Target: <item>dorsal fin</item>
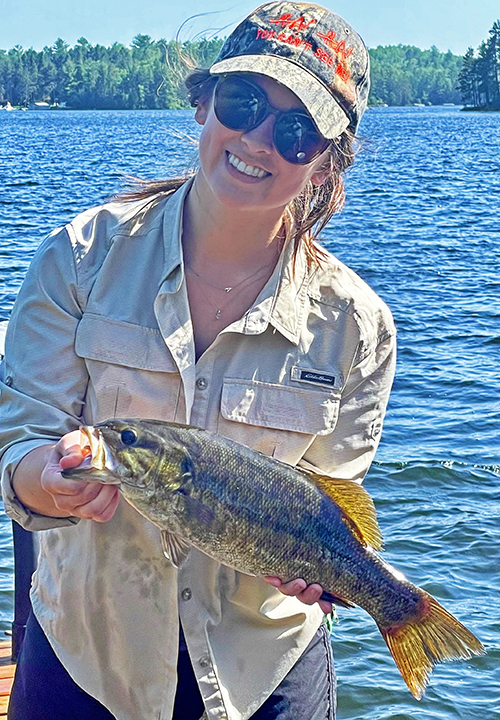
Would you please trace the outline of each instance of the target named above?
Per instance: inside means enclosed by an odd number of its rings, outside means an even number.
[[[369,494],[362,486],[352,481],[318,474],[306,469],[301,468],[308,478],[337,504],[359,532],[352,528],[354,533],[362,543],[371,545],[376,550],[382,550],[382,537],[376,517],[375,507]]]

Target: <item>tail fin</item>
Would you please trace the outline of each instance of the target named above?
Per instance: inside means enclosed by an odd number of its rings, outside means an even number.
[[[419,614],[406,622],[387,628],[379,627],[400,672],[414,697],[421,699],[434,665],[447,660],[465,659],[475,655],[485,654],[485,649],[479,640],[455,618],[449,613],[429,594],[422,591],[422,600]]]

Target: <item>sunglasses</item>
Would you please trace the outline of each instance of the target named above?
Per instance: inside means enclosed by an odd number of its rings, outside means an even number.
[[[218,81],[214,96],[214,108],[215,114],[220,123],[231,130],[247,132],[257,127],[271,114],[275,115],[273,138],[274,145],[279,154],[288,162],[294,164],[307,164],[311,162],[327,148],[330,143],[318,131],[308,112],[296,109],[281,111],[273,107],[269,102],[266,94],[261,87],[245,79],[235,76],[224,76]]]

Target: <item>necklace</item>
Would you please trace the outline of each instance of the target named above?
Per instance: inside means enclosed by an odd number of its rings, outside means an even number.
[[[193,267],[186,262],[185,265],[189,270],[191,272],[203,282],[213,288],[223,292],[229,293],[233,290],[238,288],[259,274],[262,270],[267,269],[269,265],[258,268],[255,272],[250,275],[234,285],[222,288],[218,286],[211,283],[207,280],[201,275],[195,271]]]
[[[235,285],[222,288],[212,284],[206,280],[191,267],[186,262],[185,264],[186,268],[203,282],[209,286],[221,292],[223,291],[228,294],[235,290],[239,292],[232,296],[224,303],[222,305],[213,303],[200,285],[199,288],[203,296],[215,311],[215,319],[219,320],[221,317],[224,310],[229,304],[233,298],[241,292],[250,281],[256,282],[262,273],[269,270],[270,264],[260,268],[255,272]]]
[[[185,268],[198,278],[201,282],[218,291],[228,294],[235,290],[239,291],[227,300],[223,305],[215,305],[200,285],[199,288],[203,296],[215,311],[215,319],[219,320],[224,310],[235,296],[241,292],[251,281],[256,282],[258,278],[272,266],[274,267],[283,247],[286,235],[280,230],[277,235],[278,239],[277,253],[277,257],[273,259],[271,263],[259,268],[253,273],[234,285],[228,285],[222,288],[209,282],[201,275],[194,270],[186,261],[184,262]]]

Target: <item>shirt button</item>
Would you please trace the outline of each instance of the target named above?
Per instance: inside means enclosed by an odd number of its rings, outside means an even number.
[[[181,597],[183,601],[188,601],[190,600],[192,596],[192,592],[190,588],[184,588],[181,593]]]
[[[210,660],[211,659],[207,656],[204,656],[199,659],[199,663],[200,667],[205,668],[209,667],[211,663]]]
[[[196,384],[197,388],[201,390],[207,389],[208,383],[206,379],[207,378],[201,377],[197,379]]]
[[[12,376],[8,375],[5,379],[5,385],[9,387],[11,387],[13,381]]]

